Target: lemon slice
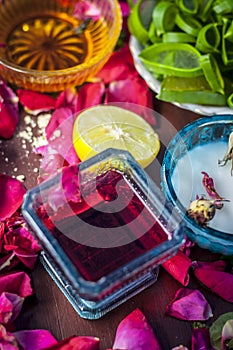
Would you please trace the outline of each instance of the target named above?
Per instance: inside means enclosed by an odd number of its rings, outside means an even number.
[[[144,168],[147,166],[154,160],[158,153],[160,148],[160,142],[158,136],[150,125],[141,117],[135,113],[119,107],[106,105],[100,105],[85,110],[78,115],[75,121],[73,131],[73,144],[79,158],[83,161],[108,148],[115,148],[129,151],[139,164]]]

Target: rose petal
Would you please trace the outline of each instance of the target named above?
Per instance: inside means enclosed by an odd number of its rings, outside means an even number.
[[[1,79],[0,82],[0,137],[6,138],[7,139],[12,137],[16,128],[19,119],[18,98],[10,87],[8,87]]]
[[[233,275],[224,271],[212,268],[216,265],[210,263],[204,265],[201,263],[194,262],[196,263],[193,264],[194,274],[203,284],[209,288],[214,292],[225,300],[231,302],[233,302]],[[218,264],[217,267],[219,268]],[[222,262],[218,263],[219,264]]]
[[[72,336],[68,338],[67,338],[48,348],[44,349],[45,350],[72,350],[99,350],[99,346],[100,342],[98,338],[89,336]]]
[[[129,109],[143,117],[151,124],[153,125],[157,122],[153,115],[156,113],[152,113],[152,95],[148,87],[142,79],[138,77],[130,79],[122,80],[111,82],[107,90],[106,89],[106,94],[105,103],[120,102],[129,104]],[[146,106],[148,108],[142,108]],[[151,108],[151,111],[148,109]]]
[[[29,276],[24,272],[15,272],[6,275],[0,276],[0,294],[4,292],[8,292],[11,293],[16,294],[22,297],[26,297],[32,295],[33,291],[31,287],[30,280]]]
[[[39,113],[49,111],[54,109],[55,108],[56,100],[52,97],[48,95],[40,93],[35,91],[18,89],[17,92],[18,98],[19,96],[19,101],[24,108],[27,112],[34,115],[38,115]]]
[[[162,350],[159,344],[151,327],[147,321],[143,313],[138,309],[136,309],[120,322],[117,328],[116,334],[113,346],[113,349],[142,350],[140,349],[147,350]]]
[[[178,250],[178,253],[173,257],[162,264],[163,268],[170,274],[178,281],[182,284],[182,285],[187,286],[190,278],[188,273],[189,269],[192,264],[192,263],[191,259],[182,252]]]
[[[66,204],[71,202],[71,201],[75,202],[79,202],[80,198],[79,184],[78,171],[78,167],[76,166],[70,166],[62,169],[61,174],[59,185],[54,191],[51,191],[48,196],[48,202],[49,206],[56,212],[59,208],[65,209],[62,207]]]
[[[82,0],[77,3],[75,3],[74,12],[73,10],[72,16],[76,18],[80,21],[91,18],[94,21],[98,20],[101,16],[100,8],[99,8],[92,3],[89,3],[91,2],[84,0]]]
[[[209,329],[205,328],[194,328],[192,331],[192,350],[214,350],[211,345]]]
[[[0,324],[0,349],[3,350],[19,350],[16,339],[15,339],[14,335],[6,331],[5,327],[4,326]]]
[[[170,350],[188,350],[188,348],[184,347],[186,346],[180,345],[175,347],[174,347]]]
[[[74,149],[73,144],[72,135],[75,116],[71,114],[70,110],[67,108],[60,108],[55,111],[52,115],[51,119],[46,129],[46,136],[48,143],[48,152],[52,152],[54,150],[63,157],[65,161],[69,164],[76,164],[80,162],[80,161]]]
[[[70,113],[75,113],[77,111],[78,107],[77,107],[78,105],[79,97],[74,87],[69,89],[66,89],[60,93],[56,101],[55,109],[65,108],[70,110],[72,112]]]
[[[15,294],[6,292],[3,292],[0,296],[0,323],[6,324],[11,321],[11,322],[15,320],[19,314],[21,310],[24,300],[25,299]]]
[[[23,197],[26,192],[26,190],[23,184],[19,181],[7,175],[1,174],[0,175],[0,196],[1,200],[0,213],[0,221],[5,219],[10,216],[19,208],[23,201]]]
[[[173,300],[167,305],[166,309],[166,313],[170,316],[172,316],[182,320],[197,321],[207,320],[213,316],[211,308],[209,304],[203,295],[199,290],[193,290],[186,288],[182,288],[177,291]]]
[[[77,111],[81,111],[89,107],[91,107],[102,103],[103,97],[105,91],[105,87],[103,83],[101,82],[97,82],[99,83],[92,83],[86,84],[82,87],[80,89],[78,93],[79,100],[78,98],[78,100]]]
[[[26,227],[20,227],[13,230],[9,230],[5,235],[4,239],[5,239],[4,249],[7,251],[13,251],[18,258],[24,265],[30,269],[33,269],[35,263],[37,259],[39,251],[40,251],[40,247],[37,242],[33,237]]]
[[[97,73],[97,77],[101,78],[104,82],[106,84],[108,84],[113,81],[120,80],[124,80],[130,78],[133,74],[133,76],[137,75],[137,73],[134,67],[132,55],[131,54],[128,45],[125,45],[120,49],[116,51],[112,54],[110,58],[100,71]]]
[[[13,333],[18,342],[22,348],[24,350],[41,350],[49,346],[57,343],[57,341],[52,335],[49,331],[40,329],[36,329],[38,330],[34,330],[18,331]]]

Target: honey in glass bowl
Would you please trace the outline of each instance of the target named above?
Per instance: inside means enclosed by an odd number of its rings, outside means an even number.
[[[83,6],[84,0],[75,1],[71,0],[6,0],[0,6],[0,77],[16,86],[44,92],[60,91],[69,86],[80,85],[93,77],[108,59],[114,48],[121,29],[121,14],[117,0],[85,0],[85,3],[95,7],[100,15],[98,19],[87,18],[82,20],[74,14],[78,6]]]

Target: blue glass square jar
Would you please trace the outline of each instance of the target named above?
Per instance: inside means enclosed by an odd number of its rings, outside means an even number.
[[[24,216],[42,247],[41,260],[46,269],[79,314],[82,318],[95,319],[100,317],[156,281],[158,274],[158,266],[175,254],[183,242],[184,230],[180,217],[174,207],[170,205],[156,185],[128,152],[114,149],[108,149],[76,166],[64,168],[62,172],[27,192],[22,208]]]

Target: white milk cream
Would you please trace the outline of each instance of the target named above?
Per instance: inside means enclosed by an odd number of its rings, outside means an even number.
[[[214,181],[215,188],[219,195],[224,198],[230,200],[230,202],[225,202],[223,208],[220,210],[216,210],[216,213],[213,219],[209,222],[208,226],[221,231],[233,234],[233,174],[231,177],[231,160],[225,166],[221,166],[218,164],[218,160],[222,160],[227,150],[227,143],[223,142],[216,142],[196,147],[185,155],[178,161],[173,173],[172,182],[176,194],[183,206],[188,209],[191,201],[195,200],[197,194],[200,198],[204,194],[209,200],[209,197],[202,183],[203,176],[202,171],[206,172]]]

